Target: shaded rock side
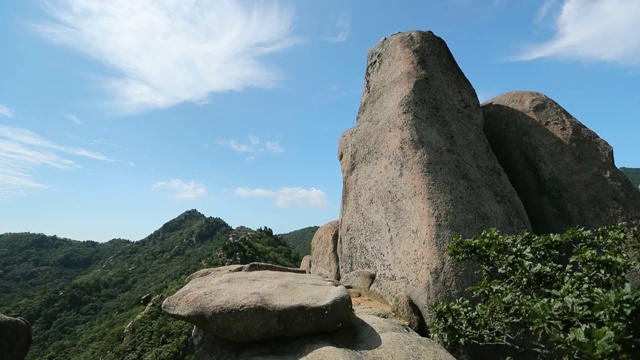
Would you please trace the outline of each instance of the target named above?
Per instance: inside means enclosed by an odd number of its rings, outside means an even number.
[[[310,255],[305,255],[301,261],[300,268],[301,269],[305,271],[305,273],[309,274],[311,273],[312,261],[312,256]]]
[[[350,320],[347,325],[335,332],[308,336],[295,339],[277,339],[252,343],[237,344],[207,335],[204,345],[195,356],[195,360],[245,360],[288,359],[323,360],[333,359],[348,360],[427,360],[454,360],[454,357],[439,345],[430,339],[421,337],[399,321],[392,318],[388,312],[369,307],[356,305]]]
[[[485,121],[484,130],[493,150],[524,205],[527,212],[534,232],[539,234],[561,233],[574,226],[595,228],[623,221],[640,220],[640,193],[614,163],[613,150],[610,145],[576,119],[552,99],[540,93],[528,91],[517,91],[503,94],[482,104]]]
[[[162,306],[163,311],[173,317],[195,325],[204,331],[230,341],[241,342],[248,342],[281,337],[297,337],[340,328],[349,318],[352,308],[348,292],[344,286],[336,285],[334,281],[326,280],[314,275],[265,270],[263,271],[212,272],[208,275],[194,278],[175,294],[165,300]]]
[[[311,249],[313,261],[311,264],[311,273],[330,279],[336,280],[340,280],[339,264],[337,250],[339,221],[335,220],[328,223],[320,227],[316,232],[311,243]]]
[[[476,93],[458,66],[444,41],[430,32],[413,31],[395,34],[382,40],[369,51],[364,90],[355,127],[346,131],[340,139],[339,154],[343,178],[343,188],[338,251],[341,274],[359,270],[374,270],[377,275],[371,289],[390,303],[396,294],[404,292],[412,298],[426,317],[429,305],[457,295],[471,283],[474,273],[469,264],[459,265],[448,259],[444,252],[455,235],[471,237],[490,227],[494,227],[505,233],[516,233],[529,228],[526,212],[491,150],[482,130],[483,119]]]
[[[30,348],[32,340],[31,325],[24,319],[11,317],[0,314],[0,360],[21,360],[25,358]]]

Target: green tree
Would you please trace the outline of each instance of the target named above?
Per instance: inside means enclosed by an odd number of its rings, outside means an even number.
[[[537,358],[590,359],[640,359],[640,290],[629,281],[631,275],[638,274],[638,263],[631,254],[637,254],[640,247],[640,234],[637,227],[629,227],[622,224],[592,231],[573,228],[562,234],[536,236],[526,233],[513,236],[502,236],[495,230],[489,230],[472,239],[456,238],[450,248],[450,255],[459,261],[472,260],[477,263],[482,280],[475,286],[469,289],[472,296],[438,304],[433,307],[432,334],[449,346],[470,345],[501,345],[522,353],[535,354]]]

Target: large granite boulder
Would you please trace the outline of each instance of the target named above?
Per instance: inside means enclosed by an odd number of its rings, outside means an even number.
[[[329,279],[340,280],[339,264],[337,250],[338,237],[339,221],[335,220],[324,225],[317,230],[311,242],[311,255],[313,260],[311,264],[311,273],[316,274]]]
[[[375,271],[377,276],[370,290],[390,303],[396,294],[407,293],[427,318],[429,305],[458,295],[475,281],[474,268],[469,264],[457,264],[444,253],[453,238],[457,235],[468,237],[478,235],[484,229],[494,227],[505,233],[516,233],[530,228],[525,210],[492,152],[483,132],[483,119],[476,93],[458,66],[444,41],[430,32],[412,31],[395,34],[382,40],[369,52],[364,88],[356,126],[343,134],[338,145],[343,178],[343,191],[340,221],[338,253],[341,275],[357,270]]]
[[[203,345],[195,356],[195,360],[212,360],[216,359],[239,360],[289,359],[322,360],[334,359],[347,360],[420,360],[424,359],[439,360],[454,360],[454,357],[443,348],[430,339],[421,337],[391,315],[388,311],[362,305],[355,305],[350,321],[337,331],[330,333],[312,335],[294,339],[277,339],[252,343],[234,343],[206,334]]]
[[[32,339],[31,326],[25,319],[11,317],[0,314],[0,360],[21,360],[25,358],[30,348]]]
[[[240,271],[236,267],[229,269],[222,268],[199,277],[192,277],[188,283],[174,295],[166,299],[162,305],[163,311],[173,317],[193,324],[210,334],[235,342],[247,342],[275,338],[283,338],[297,337],[322,332],[336,330],[348,322],[352,309],[347,289],[333,281],[327,280],[315,275],[270,270]]]
[[[640,194],[630,181],[614,164],[613,150],[610,145],[576,119],[552,99],[540,93],[528,91],[517,91],[504,94],[488,101],[482,105],[485,122],[484,130],[493,150],[524,205],[535,234],[560,233],[574,226],[595,228],[629,220],[640,220]]]

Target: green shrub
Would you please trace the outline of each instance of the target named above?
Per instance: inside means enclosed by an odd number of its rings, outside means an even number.
[[[474,344],[485,345],[502,345],[523,353],[534,353],[538,358],[591,359],[640,359],[640,290],[630,284],[629,275],[638,272],[638,262],[628,255],[640,250],[640,233],[637,228],[622,224],[592,231],[573,228],[562,234],[536,236],[526,233],[513,236],[500,235],[496,230],[489,230],[472,239],[455,238],[450,248],[450,255],[457,260],[472,260],[477,263],[482,280],[470,290],[471,298],[439,303],[433,307],[431,331],[434,336],[450,346]]]

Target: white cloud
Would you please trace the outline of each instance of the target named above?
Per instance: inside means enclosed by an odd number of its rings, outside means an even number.
[[[265,153],[279,154],[284,152],[284,148],[280,145],[278,141],[262,141],[259,137],[255,136],[248,136],[248,142],[241,142],[235,139],[227,140],[225,139],[217,141],[217,144],[221,146],[227,147],[237,152],[242,153],[256,154],[261,153]]]
[[[532,60],[542,58],[556,58],[568,60],[602,61],[627,65],[640,65],[640,32],[637,27],[640,22],[640,1],[634,0],[564,0],[555,15],[554,23],[555,35],[552,40],[531,47],[519,55],[515,56],[511,60]],[[540,22],[542,17],[547,16],[554,7],[555,1],[546,0],[539,12],[536,21]]]
[[[104,87],[114,95],[113,105],[125,112],[134,112],[157,108],[165,108],[187,101],[200,104],[208,102],[211,93],[254,87],[270,87],[275,85],[279,77],[277,70],[260,61],[261,56],[279,51],[299,42],[290,35],[294,11],[271,1],[205,0],[178,1],[172,0],[121,0],[103,1],[81,0],[46,1],[44,8],[53,21],[34,25],[35,29],[47,39],[91,56],[115,71],[118,77],[105,79]]]
[[[335,21],[332,25],[331,35],[325,37],[325,40],[331,42],[342,42],[346,41],[349,35],[350,27],[350,19],[347,13],[341,12]]]
[[[187,183],[179,179],[174,179],[167,182],[158,182],[151,187],[155,190],[159,190],[163,188],[167,188],[175,191],[174,195],[172,195],[172,198],[179,199],[193,199],[201,197],[207,194],[206,188],[203,184],[195,182],[191,182]]]
[[[66,157],[69,155],[103,161],[114,161],[105,155],[80,148],[71,148],[62,146],[47,140],[35,133],[19,127],[12,127],[0,124],[0,199],[4,199],[19,195],[25,195],[30,190],[42,189],[47,186],[33,180],[33,173],[38,167],[45,166],[64,169],[79,167],[77,163]]]
[[[278,190],[270,190],[258,188],[252,189],[244,187],[240,187],[235,190],[236,195],[244,197],[269,197],[275,199],[275,205],[279,207],[289,207],[293,206],[298,207],[315,207],[326,208],[328,205],[325,192],[319,189],[313,188],[308,189],[293,187],[283,187]]]
[[[15,112],[11,109],[1,104],[0,105],[0,116],[11,118],[15,115]]]
[[[241,187],[236,189],[235,192],[236,195],[244,197],[270,197],[278,195],[275,191],[257,188],[255,189],[250,189],[245,187]]]

